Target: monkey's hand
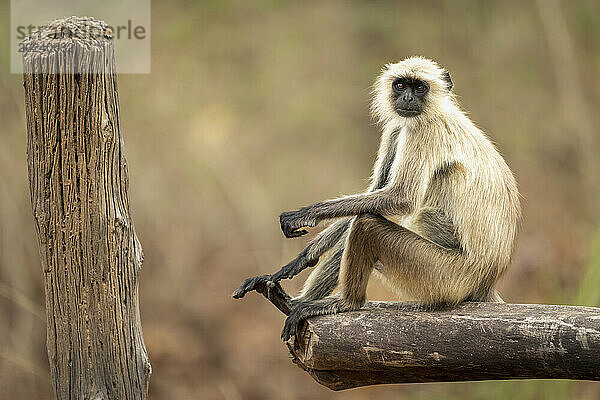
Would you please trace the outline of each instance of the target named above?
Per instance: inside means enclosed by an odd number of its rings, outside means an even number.
[[[287,238],[299,237],[308,233],[307,229],[300,229],[304,227],[313,227],[317,225],[317,221],[309,215],[309,208],[305,207],[295,211],[283,212],[280,216],[280,223],[282,231]]]
[[[269,289],[271,289],[283,279],[290,279],[305,269],[315,266],[318,263],[319,259],[308,258],[305,251],[303,251],[293,260],[284,266],[273,275],[264,275],[253,277],[246,279],[234,293],[232,296],[237,299],[244,297],[246,293],[255,290],[269,298],[270,293]]]
[[[232,297],[238,299],[244,297],[246,293],[255,290],[260,293],[266,295],[269,287],[268,284],[272,279],[271,275],[264,275],[248,278],[242,283],[238,289],[233,292]]]
[[[305,269],[315,266],[319,260],[318,258],[313,259],[308,257],[305,250],[299,254],[296,258],[281,268],[279,271],[272,275],[271,280],[273,282],[278,282],[283,279],[290,279]]]
[[[270,275],[264,275],[246,279],[242,285],[233,294],[233,298],[242,298],[249,290],[255,290],[266,298],[282,312],[287,315],[289,315],[291,309],[296,302],[286,293],[278,282],[273,282]]]

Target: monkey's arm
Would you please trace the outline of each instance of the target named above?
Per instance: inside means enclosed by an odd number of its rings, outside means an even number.
[[[378,214],[405,214],[409,209],[409,203],[404,199],[399,190],[392,187],[385,188],[362,194],[349,196],[341,198],[320,202],[300,209],[296,211],[285,212],[280,215],[280,222],[282,231],[287,238],[302,236],[308,232],[302,227],[313,227],[323,220],[328,219],[354,216],[367,213]]]
[[[318,234],[309,244],[304,251],[309,258],[318,258],[335,245],[349,228],[352,218],[344,218],[335,221],[325,229]]]

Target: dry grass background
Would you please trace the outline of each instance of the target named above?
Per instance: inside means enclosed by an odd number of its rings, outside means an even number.
[[[146,256],[141,278],[141,310],[146,343],[154,370],[150,391],[152,399],[472,399],[596,399],[600,394],[598,384],[558,382],[497,382],[384,386],[334,393],[322,388],[290,362],[278,335],[284,318],[269,304],[254,294],[241,301],[231,300],[230,293],[246,276],[271,272],[294,256],[307,240],[285,240],[278,229],[277,214],[318,200],[364,189],[378,144],[378,130],[368,116],[369,87],[382,65],[417,53],[437,60],[451,71],[461,104],[496,143],[516,175],[524,200],[525,221],[514,263],[500,286],[506,301],[600,305],[600,262],[598,145],[600,94],[600,6],[596,0],[564,1],[518,1],[328,2],[241,1],[152,2],[152,74],[119,76],[122,123],[130,169],[132,213]],[[8,40],[2,42],[0,86],[1,133],[0,138],[0,399],[51,399],[47,364],[41,274],[27,187],[22,77],[8,74]],[[376,282],[369,287],[370,298],[391,298]],[[305,274],[285,286],[295,292],[300,286]],[[8,36],[8,17],[1,18],[0,29]],[[1,15],[8,15],[8,4],[0,5]]]

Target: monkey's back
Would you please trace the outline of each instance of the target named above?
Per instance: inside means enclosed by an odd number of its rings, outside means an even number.
[[[501,276],[510,263],[518,231],[520,216],[519,195],[514,177],[504,160],[489,140],[464,114],[460,113],[450,124],[432,125],[429,151],[420,155],[431,160],[430,178],[424,195],[410,214],[399,217],[389,216],[389,219],[443,248],[461,253],[465,258],[465,274],[478,276],[484,286],[494,282]]]
[[[483,263],[487,263],[496,267],[499,277],[510,263],[517,237],[521,215],[518,189],[514,176],[503,158],[487,137],[465,116],[461,123],[461,132],[465,135],[463,164],[465,168],[461,171],[464,175],[462,179],[453,181],[450,190],[455,197],[455,217],[457,228],[457,233],[467,255]]]

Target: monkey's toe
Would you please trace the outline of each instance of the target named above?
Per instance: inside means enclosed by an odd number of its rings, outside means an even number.
[[[292,312],[286,319],[281,335],[281,339],[286,343],[292,336],[296,334],[297,327],[301,320],[298,314]]]
[[[290,312],[290,313],[286,319],[284,325],[282,332],[281,337],[284,342],[288,341],[292,336],[296,334],[297,328],[301,322],[311,315],[307,313],[308,309],[305,304],[299,302]]]

